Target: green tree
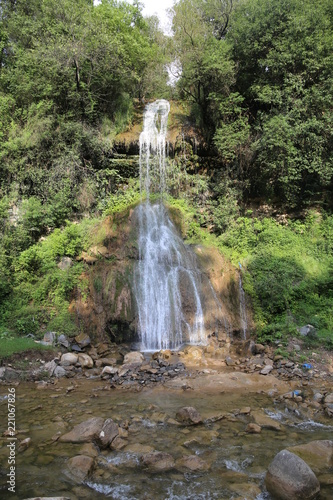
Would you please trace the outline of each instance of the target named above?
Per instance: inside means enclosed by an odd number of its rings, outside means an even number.
[[[322,191],[332,186],[332,158],[331,154],[332,134],[332,76],[333,72],[332,3],[326,0],[320,0],[315,6],[308,0],[245,0],[237,5],[232,17],[232,28],[228,34],[228,39],[233,46],[233,56],[238,68],[236,88],[244,98],[252,119],[254,162],[251,175],[252,193],[276,196],[292,205],[322,197]]]

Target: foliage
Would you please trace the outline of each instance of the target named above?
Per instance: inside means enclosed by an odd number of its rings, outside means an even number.
[[[135,181],[124,187],[124,189],[119,189],[116,194],[110,196],[106,203],[106,207],[104,210],[104,215],[112,215],[118,213],[123,212],[132,207],[138,204],[141,200],[141,196],[138,183]]]
[[[326,0],[319,0],[314,11],[312,1],[295,0],[287,1],[248,0],[237,4],[231,21],[232,25],[228,38],[233,47],[233,56],[238,65],[238,71],[236,87],[243,97],[253,116],[252,128],[254,137],[252,147],[255,154],[252,176],[252,187],[255,192],[270,196],[277,196],[291,206],[322,197],[322,190],[330,186],[333,171],[332,158],[329,153],[332,136],[332,4]]]
[[[310,323],[318,329],[320,337],[331,336],[332,326],[333,286],[332,276],[333,262],[333,235],[332,230],[333,216],[321,216],[315,212],[309,212],[304,220],[288,221],[288,225],[282,225],[270,218],[260,219],[253,217],[240,217],[218,239],[220,248],[236,263],[243,262],[243,281],[244,289],[252,299],[260,335],[264,338],[268,338],[272,335],[278,339],[279,335],[296,334],[296,328]]]
[[[0,345],[0,359],[7,358],[17,353],[23,353],[27,351],[31,351],[32,350],[37,352],[39,351],[48,350],[52,349],[48,346],[45,346],[40,344],[36,344],[33,339],[27,338],[2,338]]]

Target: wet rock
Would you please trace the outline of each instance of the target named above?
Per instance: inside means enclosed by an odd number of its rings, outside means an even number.
[[[266,487],[269,493],[275,498],[279,500],[309,500],[314,498],[320,492],[320,485],[315,475],[309,466],[301,458],[287,450],[281,450],[275,457],[269,466],[265,481]]]
[[[84,353],[80,353],[78,356],[78,362],[81,366],[83,368],[93,368],[94,364],[94,363],[91,357],[88,355]]]
[[[104,423],[104,419],[100,417],[93,417],[75,426],[70,432],[65,434],[58,439],[62,442],[81,443],[88,442],[98,439],[100,433],[103,427]]]
[[[151,446],[147,445],[143,445],[139,443],[135,443],[133,444],[127,445],[124,451],[130,453],[135,453],[143,455],[144,454],[148,454],[155,451],[155,449]]]
[[[97,457],[99,455],[99,451],[97,447],[92,443],[85,443],[80,449],[80,455],[84,455],[89,456],[93,458]]]
[[[295,454],[305,461],[311,468],[315,474],[323,474],[329,471],[333,466],[333,440],[317,440],[304,444],[295,446],[288,448],[288,452],[289,451]]]
[[[93,469],[94,463],[94,458],[84,455],[79,455],[70,459],[67,464],[70,471],[74,478],[82,482],[86,480],[91,473]]]
[[[176,468],[181,471],[184,472],[189,472],[204,471],[209,469],[209,464],[206,463],[206,462],[196,455],[190,455],[188,456],[184,456],[177,460],[176,463]]]
[[[27,438],[23,440],[19,443],[18,451],[21,452],[25,451],[31,444],[31,438],[27,437],[29,438]]]
[[[170,454],[157,451],[153,452],[142,456],[141,461],[142,464],[149,472],[156,473],[169,471],[175,467],[175,462],[173,458]]]
[[[244,431],[251,434],[259,434],[261,433],[261,429],[260,425],[253,423],[249,423]]]
[[[114,440],[111,442],[110,447],[110,448],[114,450],[119,451],[123,449],[127,446],[128,443],[125,440],[118,436],[116,436]]]
[[[267,375],[273,370],[273,366],[269,365],[266,365],[260,372],[261,375]]]
[[[78,361],[78,355],[73,353],[66,353],[61,356],[60,365],[63,366],[68,366],[75,365]]]
[[[274,420],[266,415],[258,411],[254,411],[253,413],[252,411],[252,415],[256,424],[264,428],[277,431],[282,431],[283,429],[282,425],[278,422]]]
[[[232,496],[233,499],[238,500],[244,500],[242,499],[251,500],[255,500],[259,498],[260,498],[261,492],[260,487],[254,484],[252,484],[247,481],[243,482],[245,483],[236,484],[236,483],[229,486],[230,490],[234,492],[239,497]]]
[[[97,439],[97,444],[102,448],[107,448],[111,443],[118,435],[119,433],[118,429],[118,425],[111,419],[110,419],[105,420],[105,421]]]
[[[193,425],[198,424],[202,422],[202,418],[200,414],[195,408],[191,407],[183,407],[177,412],[176,416],[176,420],[187,425]]]
[[[124,364],[129,364],[136,363],[140,365],[143,363],[144,359],[144,358],[143,354],[137,351],[127,353],[124,357]]]

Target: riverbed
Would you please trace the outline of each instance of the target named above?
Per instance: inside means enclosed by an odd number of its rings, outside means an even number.
[[[264,478],[269,463],[281,449],[320,439],[331,439],[333,429],[330,419],[321,416],[315,417],[295,404],[279,400],[276,396],[293,387],[291,383],[284,386],[278,379],[261,377],[265,384],[257,383],[246,385],[244,374],[233,372],[220,378],[205,375],[183,384],[160,385],[140,390],[112,389],[107,381],[79,379],[70,380],[66,379],[43,385],[32,383],[20,383],[16,388],[16,492],[8,492],[7,475],[9,471],[8,457],[10,436],[3,436],[0,449],[1,471],[0,495],[2,499],[20,500],[36,497],[63,497],[71,499],[168,500],[193,500],[270,499],[269,494],[265,491]],[[122,446],[117,450],[100,450],[92,444],[61,443],[58,438],[80,423],[92,417],[112,418],[123,430]],[[141,456],[153,450],[169,453],[176,463],[171,470],[153,473],[143,466]],[[94,471],[82,482],[72,475],[68,467],[68,459],[81,454],[94,457]],[[196,425],[182,425],[175,419],[178,409],[188,406],[195,407],[202,417],[203,423]],[[2,385],[1,390],[0,416],[2,431],[6,431],[8,414],[8,386]],[[272,426],[263,425],[260,434],[245,432],[247,426],[258,414],[271,420]],[[193,471],[182,467],[182,457],[199,457],[201,466]],[[321,488],[320,500],[333,499],[332,484]],[[31,439],[26,449],[19,451],[19,443],[26,438]]]

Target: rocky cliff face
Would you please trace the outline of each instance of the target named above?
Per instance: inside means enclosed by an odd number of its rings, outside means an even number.
[[[102,340],[108,337],[117,342],[132,341],[137,341],[137,318],[136,303],[133,291],[133,273],[139,257],[137,246],[137,221],[135,209],[107,218],[96,228],[96,233],[104,235],[98,244],[93,241],[89,251],[84,253],[80,256],[89,266],[87,271],[82,276],[82,282],[86,283],[76,295],[71,304],[71,310],[76,316],[79,328],[97,339]],[[238,278],[238,271],[215,249],[199,245],[193,247],[201,273],[202,294],[204,298],[204,312],[206,331],[207,335],[241,336],[242,327],[240,317],[240,310]],[[185,315],[189,319],[194,312],[191,308],[191,303],[187,300],[185,281],[182,292]]]

